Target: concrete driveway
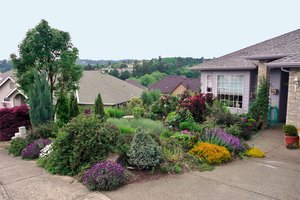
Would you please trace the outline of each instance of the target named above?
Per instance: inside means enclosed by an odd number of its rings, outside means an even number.
[[[49,199],[58,200],[92,200],[96,199],[103,200],[108,200],[110,199],[100,193],[96,192],[91,192],[87,190],[87,188],[72,178],[67,176],[60,176],[52,175],[46,172],[43,168],[37,167],[35,161],[25,161],[19,158],[8,155],[8,151],[0,147],[0,200],[51,200]]]
[[[180,200],[217,199],[278,199],[287,200],[300,199],[300,150],[288,150],[283,145],[283,137],[281,129],[272,129],[266,131],[261,135],[250,141],[249,144],[257,146],[266,152],[266,158],[258,159],[237,160],[224,165],[218,166],[213,172],[193,172],[154,181],[134,184],[126,185],[116,191],[103,193],[114,200],[128,199],[133,200],[163,200],[176,199]]]

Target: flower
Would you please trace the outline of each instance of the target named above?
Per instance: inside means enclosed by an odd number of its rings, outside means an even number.
[[[125,170],[120,164],[110,161],[102,161],[104,162],[97,163],[87,170],[83,176],[83,182],[89,189],[94,190],[111,190],[115,189],[123,183],[125,179]]]
[[[32,143],[27,145],[25,149],[22,150],[21,155],[22,158],[33,159],[38,158],[40,154],[41,149],[42,149],[47,145],[51,143],[51,140],[49,139],[39,139],[37,140],[36,140]]]
[[[47,156],[51,153],[53,149],[52,148],[52,143],[51,143],[47,145],[40,151],[39,157],[43,157]]]

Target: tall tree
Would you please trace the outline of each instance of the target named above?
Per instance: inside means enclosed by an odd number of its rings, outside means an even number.
[[[74,94],[73,92],[70,97],[70,119],[74,118],[75,117],[79,114],[79,108],[78,104],[77,99]]]
[[[30,111],[29,109],[30,118],[32,125],[35,126],[41,125],[51,121],[53,117],[53,106],[50,92],[48,83],[46,79],[46,76],[42,74],[42,75],[38,74],[38,72],[34,71],[33,74],[34,78],[34,82],[31,87],[29,93],[29,99]]]
[[[50,27],[47,21],[43,20],[34,28],[27,32],[26,36],[19,46],[19,57],[12,53],[11,56],[18,80],[18,82],[24,92],[28,94],[29,90],[32,86],[34,77],[32,72],[36,70],[40,73],[45,73],[50,87],[50,91],[52,99],[54,95],[71,91],[75,89],[78,82],[82,75],[82,67],[76,64],[76,60],[78,57],[78,49],[73,46],[69,33],[58,30]]]
[[[105,116],[105,114],[103,102],[100,94],[100,92],[95,100],[94,106],[95,114],[99,116],[100,118],[104,118]]]
[[[66,124],[70,119],[70,104],[68,96],[64,94],[60,94],[57,101],[56,108],[56,115],[57,121],[58,121],[60,125]]]

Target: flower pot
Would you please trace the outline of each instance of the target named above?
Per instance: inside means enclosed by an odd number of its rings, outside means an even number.
[[[299,142],[298,138],[300,137],[298,136],[289,136],[285,135],[284,137],[284,141],[285,145],[291,145],[295,143],[298,143]]]

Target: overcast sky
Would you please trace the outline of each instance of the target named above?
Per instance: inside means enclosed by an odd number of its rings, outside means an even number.
[[[203,57],[208,58],[217,57],[293,30],[300,28],[300,0],[208,0],[204,1],[196,0],[86,0],[0,0],[1,4],[0,19],[0,59],[8,59],[11,53],[17,53],[19,44],[29,29],[37,25],[41,19],[47,20],[52,27],[69,32],[73,43],[79,50],[79,57],[83,59],[147,59],[160,56],[165,57],[175,56],[190,57]]]

